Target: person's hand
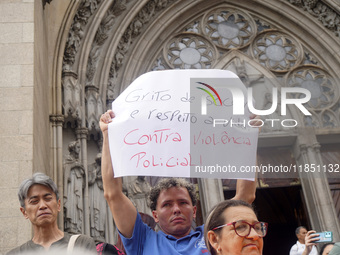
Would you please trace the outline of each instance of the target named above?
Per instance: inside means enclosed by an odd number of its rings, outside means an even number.
[[[305,237],[305,245],[306,247],[302,255],[306,255],[310,254],[311,251],[314,245],[315,247],[316,245],[317,244],[313,242],[320,240],[319,235],[314,233],[316,233],[316,231],[312,230],[310,231],[308,231]]]
[[[101,115],[99,123],[101,130],[103,133],[107,131],[108,129],[108,124],[113,121],[112,120],[115,116],[113,111],[111,110],[106,111],[104,114]]]

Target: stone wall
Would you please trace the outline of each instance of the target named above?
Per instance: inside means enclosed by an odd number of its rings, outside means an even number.
[[[0,5],[0,114],[0,191],[1,195],[0,212],[0,254],[3,254],[9,250],[31,238],[31,225],[22,215],[19,209],[19,203],[17,197],[17,190],[21,181],[32,174],[33,158],[33,90],[34,78],[33,73],[34,51],[34,0],[1,0]]]

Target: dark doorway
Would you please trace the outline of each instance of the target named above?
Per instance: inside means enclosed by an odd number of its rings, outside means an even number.
[[[306,211],[301,186],[299,185],[295,185],[297,186],[273,188],[267,188],[257,189],[256,198],[254,202],[255,209],[258,215],[258,219],[269,223],[268,233],[264,240],[264,255],[288,255],[292,245],[296,243],[295,229],[299,226],[303,225],[310,229],[309,222]],[[232,197],[233,195],[232,191],[225,191],[225,197]]]

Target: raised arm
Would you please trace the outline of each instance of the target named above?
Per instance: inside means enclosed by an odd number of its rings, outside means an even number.
[[[244,179],[239,179],[237,180],[236,191],[236,195],[232,199],[242,200],[251,204],[255,199],[256,187],[256,178],[255,181],[243,180]]]
[[[109,145],[108,136],[108,125],[112,120],[114,118],[114,114],[112,110],[109,110],[101,116],[99,124],[102,132],[103,138],[102,158],[101,163],[102,178],[103,180],[104,196],[109,206],[113,216],[116,225],[118,229],[125,237],[129,238],[133,235],[133,230],[137,214],[137,210],[136,209],[130,200],[126,197],[122,191],[122,178],[114,178],[113,168],[111,161]]]
[[[257,176],[255,176],[255,180],[253,181],[246,180],[240,179],[237,180],[236,190],[236,194],[234,198],[232,199],[236,199],[245,201],[251,204],[255,199],[256,195],[256,183]],[[259,133],[261,129],[260,125],[262,123],[256,120],[261,118],[260,117],[253,114],[249,118],[252,119],[251,125],[254,126],[259,126]]]

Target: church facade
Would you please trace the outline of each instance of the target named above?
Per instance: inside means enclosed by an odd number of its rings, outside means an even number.
[[[318,231],[332,231],[335,242],[340,240],[340,77],[340,5],[338,0],[266,0],[260,1],[192,0],[7,0],[0,3],[0,52],[2,67],[0,73],[0,140],[0,170],[1,176],[0,187],[4,198],[1,207],[0,253],[4,253],[31,238],[30,224],[22,217],[16,195],[20,182],[35,172],[44,172],[53,178],[58,186],[64,209],[59,217],[59,226],[67,232],[88,234],[98,241],[117,243],[117,231],[103,196],[100,163],[102,140],[98,122],[100,116],[132,81],[145,72],[174,69],[221,69],[235,72],[247,87],[253,89],[257,109],[269,109],[273,102],[272,89],[302,88],[310,90],[311,98],[304,106],[313,114],[308,117],[295,107],[288,107],[286,118],[297,120],[297,127],[288,127],[277,121],[262,127],[258,147],[258,164],[276,167],[296,166],[295,174],[284,176],[259,174],[256,204],[261,220],[272,223],[272,240],[278,237],[283,227],[294,241],[294,228],[301,224]],[[198,224],[214,204],[231,196],[235,189],[235,180],[192,179],[196,186],[200,204]],[[152,221],[145,194],[158,178],[140,177],[124,178],[124,190],[148,220]],[[266,119],[279,119],[280,111],[275,111]],[[288,237],[282,249],[290,248]]]

